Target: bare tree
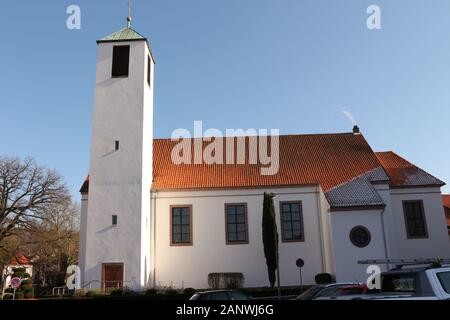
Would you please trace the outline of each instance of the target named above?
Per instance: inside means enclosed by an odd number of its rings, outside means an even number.
[[[53,207],[69,202],[70,197],[69,193],[59,174],[55,171],[38,166],[34,160],[30,158],[23,160],[16,158],[10,158],[0,157],[0,248],[1,250],[5,239],[14,235],[19,231],[21,232],[35,226],[37,222],[47,218]]]
[[[79,206],[71,202],[68,202],[52,208],[46,215],[46,219],[38,223],[34,227],[30,229],[30,242],[28,246],[31,250],[36,258],[34,266],[38,271],[40,280],[43,285],[47,284],[47,276],[52,276],[52,282],[56,282],[63,283],[67,267],[78,262],[79,238]]]
[[[8,237],[3,240],[0,250],[0,267],[7,265],[11,259],[16,258],[17,260],[24,255],[31,260],[33,267],[33,277],[35,284],[56,286],[62,285],[65,279],[67,267],[78,263],[79,241],[79,216],[80,209],[78,204],[67,201],[67,202],[49,207],[45,212],[42,219],[37,219],[31,223],[26,229],[21,228],[17,228],[14,235]]]

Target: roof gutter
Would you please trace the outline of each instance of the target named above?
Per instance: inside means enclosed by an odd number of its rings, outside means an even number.
[[[368,210],[384,210],[386,206],[385,204],[381,205],[366,205],[360,206],[331,206],[330,209],[331,212],[347,211]]]

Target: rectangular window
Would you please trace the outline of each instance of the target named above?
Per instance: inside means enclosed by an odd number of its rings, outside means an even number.
[[[117,226],[118,222],[118,216],[116,215],[112,215],[112,224],[113,226]]]
[[[248,243],[248,229],[247,208],[247,204],[225,204],[226,233],[226,244],[244,244]]]
[[[114,46],[113,48],[112,71],[112,77],[128,77],[129,73],[129,64],[130,50],[130,46]]]
[[[148,56],[148,63],[147,78],[147,82],[150,88],[151,84],[151,72],[152,60],[150,56]]]
[[[186,206],[172,206],[170,210],[171,217],[171,245],[192,245],[192,206],[188,205]]]
[[[407,236],[410,239],[424,238],[428,238],[428,235],[424,210],[423,201],[403,201],[403,205],[405,222],[406,226]]]
[[[120,144],[118,140],[116,140],[115,143],[115,150],[118,151],[119,149]]]
[[[282,238],[283,242],[295,242],[304,241],[304,228],[302,210],[302,201],[296,201],[294,202],[280,202],[281,222],[282,234]]]

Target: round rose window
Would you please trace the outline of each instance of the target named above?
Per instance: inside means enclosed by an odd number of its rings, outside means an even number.
[[[366,227],[360,226],[355,226],[350,232],[350,239],[353,245],[360,248],[366,247],[370,243],[371,239],[371,235],[369,231]]]

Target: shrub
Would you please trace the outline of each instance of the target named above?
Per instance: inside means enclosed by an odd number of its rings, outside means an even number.
[[[20,283],[24,286],[30,285],[33,285],[33,281],[28,279],[29,280],[25,280]]]
[[[130,288],[125,287],[124,288],[116,289],[115,289],[110,292],[110,296],[116,296],[114,297],[121,296],[130,296],[134,295],[134,292],[129,289]]]
[[[12,300],[13,296],[13,295],[9,293],[5,293],[3,297],[3,300]]]
[[[124,292],[123,293],[123,289],[114,289],[116,290],[112,290],[110,293],[111,296],[123,296]]]
[[[327,273],[320,273],[315,276],[315,280],[316,284],[329,284],[333,282],[333,277],[331,274]]]
[[[35,296],[40,297],[51,296],[52,294],[53,287],[47,286],[36,285],[35,287],[34,285],[34,290]],[[83,294],[84,296],[84,293]]]
[[[230,289],[237,289],[243,287],[244,283],[244,275],[241,273],[210,273],[208,276],[208,285],[213,289],[225,288]]]
[[[24,295],[26,299],[30,299],[34,298],[34,290],[32,286],[30,290],[26,290],[24,291]]]
[[[23,285],[22,288],[24,291],[28,293],[28,292],[32,292],[33,290],[33,285],[27,284],[25,285]]]
[[[241,273],[226,273],[228,274],[224,274],[224,284],[225,288],[230,289],[235,289],[242,288],[244,284],[244,275]]]
[[[188,295],[194,295],[196,292],[197,291],[193,288],[186,288],[183,290],[183,294]]]
[[[220,287],[221,278],[221,274],[219,273],[212,273],[208,274],[208,284],[210,288],[215,289],[219,289]]]
[[[17,291],[15,295],[15,299],[24,299],[24,292],[20,291]]]
[[[178,293],[178,291],[174,289],[170,288],[166,290],[165,293],[167,295],[177,295]]]
[[[146,291],[146,295],[151,296],[151,295],[155,295],[157,294],[157,290],[153,288],[148,289]]]
[[[86,293],[86,297],[95,297],[99,295],[98,292],[91,290],[92,291],[89,291]]]
[[[251,288],[241,289],[240,291],[249,295],[254,298],[267,297],[276,297],[278,293],[276,288],[263,287],[261,288]],[[298,295],[301,291],[300,287],[296,286],[291,286],[293,287],[282,287],[281,290],[281,295],[284,296],[294,296]],[[302,288],[304,292],[304,290],[311,286],[305,286]]]
[[[76,289],[73,294],[74,297],[81,297],[85,296],[84,291],[81,289]]]
[[[24,298],[27,299],[32,299],[34,298],[34,294],[29,292],[28,292],[24,294]]]
[[[26,272],[26,268],[20,267],[16,268],[13,268],[12,270],[14,275],[15,274],[25,274]]]

